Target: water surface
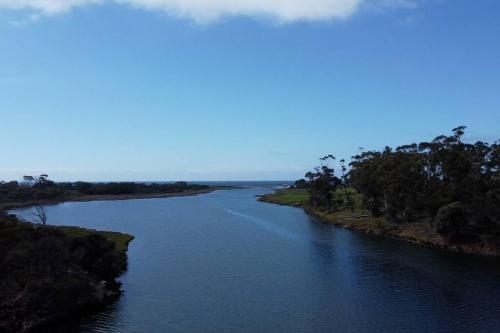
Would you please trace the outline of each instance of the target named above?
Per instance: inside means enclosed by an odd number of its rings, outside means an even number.
[[[129,249],[129,270],[122,278],[124,295],[116,304],[103,313],[87,319],[78,330],[85,333],[98,332],[142,333],[149,332],[393,332],[500,332],[500,266],[498,260],[443,252],[414,246],[400,241],[386,240],[326,225],[308,216],[300,209],[257,202],[254,195],[270,192],[265,188],[249,188],[229,191],[218,191],[200,196],[141,200],[65,203],[47,207],[49,223],[59,225],[76,225],[94,229],[126,232],[136,236]],[[29,217],[29,209],[16,211],[22,216]]]

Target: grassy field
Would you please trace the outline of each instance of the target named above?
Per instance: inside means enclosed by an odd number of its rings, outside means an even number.
[[[265,195],[262,197],[262,201],[269,202],[277,204],[290,205],[303,206],[307,204],[310,196],[308,190],[304,189],[284,189],[275,192],[275,193]]]
[[[348,189],[349,195],[353,203],[352,207],[347,202],[345,193],[343,187],[334,192],[333,198],[335,205],[335,211],[329,214],[325,209],[317,208],[312,208],[309,203],[309,192],[305,189],[283,189],[267,195],[262,196],[259,200],[265,202],[276,204],[301,207],[308,213],[317,217],[324,222],[348,229],[360,231],[366,233],[402,239],[415,243],[442,248],[449,248],[445,240],[427,223],[423,222],[407,224],[396,224],[389,221],[383,216],[375,217],[370,217],[369,212],[362,206],[362,196],[353,189]],[[452,247],[453,252],[457,250],[470,253],[488,253],[485,249],[467,248]]]
[[[296,207],[302,207],[309,213],[318,217],[328,223],[341,226],[352,229],[359,229],[370,233],[383,234],[394,230],[394,225],[390,223],[383,217],[371,218],[368,212],[362,205],[362,198],[360,194],[352,188],[348,188],[348,193],[352,203],[352,207],[348,202],[344,188],[338,188],[333,195],[333,200],[335,204],[335,212],[329,213],[324,209],[313,208],[309,206],[310,195],[307,189],[283,189],[264,196],[260,198],[261,201],[275,204],[295,206]]]
[[[134,236],[117,232],[105,231],[97,231],[78,227],[68,226],[51,226],[51,228],[55,228],[72,237],[83,237],[95,233],[105,237],[109,240],[115,243],[117,251],[124,253],[127,251],[129,243],[134,239]]]
[[[277,204],[299,206],[304,207],[309,204],[310,196],[308,189],[283,189],[261,197],[261,201],[273,203]],[[351,208],[347,201],[344,188],[338,188],[333,194],[333,200],[338,211],[351,210]],[[361,195],[351,188],[348,188],[348,195],[353,202],[354,210],[360,213],[366,214],[366,211],[362,207]]]

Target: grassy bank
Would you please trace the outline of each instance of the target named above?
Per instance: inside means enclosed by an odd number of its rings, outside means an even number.
[[[384,216],[374,218],[370,217],[368,211],[363,208],[360,194],[349,188],[349,194],[355,203],[352,208],[345,204],[345,194],[342,189],[338,189],[334,194],[334,200],[339,203],[335,212],[329,213],[320,209],[315,209],[309,206],[309,192],[305,189],[284,189],[260,197],[259,201],[288,206],[301,207],[309,214],[317,217],[323,222],[344,228],[385,237],[400,239],[416,244],[421,245],[444,249],[452,251],[474,254],[499,256],[500,253],[496,247],[492,246],[488,246],[481,243],[452,243],[436,232],[429,221],[425,221],[403,224],[390,223]]]
[[[118,253],[125,254],[128,249],[129,244],[134,238],[134,236],[127,234],[117,232],[109,231],[98,231],[91,229],[87,229],[79,227],[69,226],[47,226],[48,228],[52,228],[60,231],[70,237],[84,237],[95,234],[99,235],[104,237],[115,244],[115,248]]]
[[[282,189],[284,190],[279,190],[274,193],[261,196],[259,199],[260,201],[282,205],[287,205],[291,206],[300,207],[305,206],[309,200],[309,192],[305,189]]]

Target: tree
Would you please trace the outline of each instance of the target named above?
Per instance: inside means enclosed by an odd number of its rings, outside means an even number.
[[[36,205],[35,210],[33,213],[34,222],[37,223],[38,223],[44,226],[46,225],[48,217],[45,209],[44,206],[37,206]]]
[[[305,179],[300,179],[296,181],[295,181],[294,185],[291,187],[301,189],[310,187]]]
[[[43,174],[36,177],[34,177],[34,183],[33,187],[43,189],[47,188],[52,187],[54,186],[54,182],[48,179],[48,175],[47,174]]]
[[[48,179],[48,175],[46,174],[42,174],[38,176],[31,176],[27,175],[23,176],[23,185],[28,187],[43,188],[52,187],[54,184],[54,182]]]
[[[351,211],[354,211],[354,203],[349,194],[348,187],[348,183],[347,168],[345,165],[345,160],[341,158],[340,163],[342,174],[341,179],[341,183],[344,189],[344,192],[346,197],[346,201],[347,203],[351,209]]]
[[[379,152],[369,151],[367,152],[362,152],[351,159],[354,160],[350,163],[351,169],[349,173],[349,180],[351,184],[357,191],[361,193],[363,204],[369,212],[371,216],[378,216],[382,213],[383,199],[383,193],[381,189],[380,165],[382,158],[382,154]]]
[[[26,175],[24,176],[23,177],[23,185],[28,186],[32,186],[34,184],[35,180],[33,176],[30,176]]]
[[[340,181],[334,175],[334,169],[329,167],[330,160],[335,160],[334,155],[326,155],[320,159],[321,166],[315,168],[313,172],[308,172],[305,176],[308,180],[311,197],[311,206],[316,207],[326,207],[329,213],[335,210],[335,207],[333,201],[333,195]]]

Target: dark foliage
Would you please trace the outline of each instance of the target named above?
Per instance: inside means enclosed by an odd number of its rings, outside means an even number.
[[[294,185],[291,187],[299,189],[304,189],[309,188],[309,183],[304,179],[300,179],[296,181],[295,181]]]
[[[177,193],[189,190],[195,190],[208,189],[210,186],[203,185],[189,184],[186,182],[164,183],[144,183],[126,182],[104,183],[91,183],[85,182],[67,183],[58,183],[48,180],[48,175],[42,175],[37,177],[29,176],[24,176],[22,182],[14,182],[0,183],[0,203],[4,204],[14,202],[43,202],[69,199],[80,196],[89,195],[125,195],[152,194]]]
[[[452,136],[440,136],[430,142],[401,146],[394,150],[388,147],[381,151],[368,151],[353,157],[349,178],[350,184],[362,194],[364,204],[373,216],[385,215],[390,221],[398,223],[409,223],[425,220],[432,222],[437,231],[451,240],[478,241],[487,238],[494,241],[500,237],[500,148],[499,143],[490,144],[482,142],[471,144],[460,141],[466,127],[454,128]]]
[[[336,158],[332,155],[328,155],[320,158],[322,164],[320,167],[316,167],[314,171],[306,173],[307,182],[310,194],[310,203],[312,207],[319,208],[324,208],[331,212],[335,211],[335,209],[338,203],[333,201],[333,194],[338,186],[341,182],[340,179],[334,176],[334,169],[329,167],[328,162]]]
[[[101,306],[119,296],[119,286],[114,279],[119,276],[126,266],[126,255],[115,250],[115,244],[104,237],[96,234],[80,237],[71,237],[52,227],[35,225],[18,221],[15,217],[0,213],[0,332],[18,332],[27,331],[48,321],[54,321]]]
[[[195,184],[191,185],[186,182],[164,183],[152,183],[148,184],[144,183],[124,182],[114,183],[95,183],[78,182],[74,183],[66,183],[56,184],[58,187],[68,191],[76,191],[81,194],[90,195],[120,195],[143,194],[175,193],[190,190],[208,189],[210,186],[202,185],[197,185]]]

